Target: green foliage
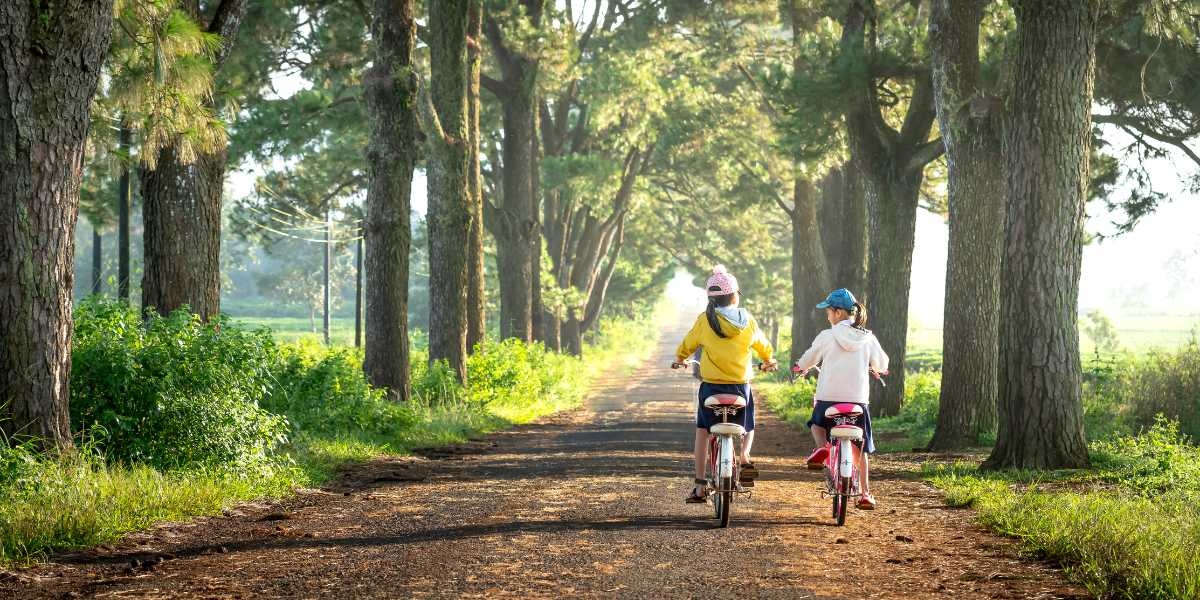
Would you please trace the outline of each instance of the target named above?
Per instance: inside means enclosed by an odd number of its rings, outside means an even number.
[[[873,423],[877,447],[882,451],[909,450],[913,448],[926,446],[932,437],[936,425],[940,393],[941,373],[936,371],[926,371],[908,375],[905,380],[905,397],[899,413],[895,416],[877,419]]]
[[[1097,353],[1114,353],[1119,349],[1120,345],[1119,335],[1111,319],[1099,309],[1093,309],[1086,314],[1084,318],[1080,319],[1080,328],[1092,341]]]
[[[1180,434],[1178,424],[1161,418],[1154,426],[1137,434],[1091,444],[1093,471],[1037,472],[1028,471],[982,472],[967,464],[927,467],[924,474],[944,492],[947,503],[975,508],[981,521],[1005,534],[1020,538],[1025,548],[1037,556],[1063,563],[1070,575],[1099,597],[1124,598],[1193,598],[1200,595],[1200,548],[1194,541],[1200,538],[1200,514],[1195,508],[1200,499],[1200,451]]]
[[[328,348],[310,339],[280,347],[279,361],[273,370],[275,383],[262,405],[267,411],[288,417],[294,435],[310,434],[341,437],[360,436],[370,439],[394,440],[405,430],[413,426],[417,420],[412,408],[387,400],[383,392],[370,386],[364,377],[359,352],[349,348]]]
[[[1111,432],[1125,432],[1154,424],[1159,414],[1164,414],[1180,423],[1182,431],[1194,439],[1200,437],[1200,345],[1194,337],[1190,343],[1173,350],[1153,350],[1140,356],[1129,353],[1096,356],[1085,365],[1084,400],[1086,425],[1089,437],[1096,440]]]
[[[72,356],[72,423],[95,437],[99,449],[111,459],[168,469],[194,465],[221,466],[239,469],[265,465],[272,447],[286,439],[286,420],[259,407],[275,382],[273,369],[278,353],[268,331],[242,331],[223,319],[206,324],[183,309],[165,318],[149,312],[144,322],[135,309],[120,303],[90,300],[80,304],[75,311],[76,328]]]

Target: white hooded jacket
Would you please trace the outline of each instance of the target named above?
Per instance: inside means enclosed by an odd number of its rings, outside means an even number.
[[[848,319],[819,333],[810,347],[796,363],[803,371],[819,364],[821,368],[814,399],[818,401],[869,403],[869,369],[882,373],[888,370],[888,359],[875,336],[871,332],[855,328]]]

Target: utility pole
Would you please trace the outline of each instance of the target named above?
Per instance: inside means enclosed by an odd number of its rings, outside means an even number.
[[[118,297],[128,303],[130,299],[130,225],[129,221],[130,211],[130,175],[128,163],[131,140],[131,130],[122,119],[118,142],[121,153],[122,163],[118,191]]]
[[[99,228],[96,224],[92,224],[93,236],[92,263],[92,285],[91,293],[98,296],[102,291],[102,237],[100,233]]]
[[[357,240],[356,263],[355,313],[355,347],[361,347],[362,323],[362,311],[361,307],[362,295],[362,285],[363,281],[362,272],[362,263],[365,229],[360,229],[360,233]]]
[[[333,224],[330,207],[326,206],[326,220],[324,254],[324,276],[323,325],[324,341],[327,346],[330,345],[330,328],[331,284],[330,274],[331,268],[331,255],[332,233]]]

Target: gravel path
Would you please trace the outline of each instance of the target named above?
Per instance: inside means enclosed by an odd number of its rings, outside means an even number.
[[[881,509],[871,512],[852,511],[844,528],[833,526],[827,501],[819,499],[820,474],[802,470],[808,439],[760,407],[755,459],[763,474],[751,498],[734,504],[730,529],[715,528],[710,507],[682,503],[689,485],[693,379],[665,368],[682,331],[666,332],[653,358],[628,377],[614,377],[596,389],[587,407],[459,447],[430,451],[419,457],[383,459],[347,470],[345,478],[325,489],[305,491],[280,504],[240,506],[223,517],[198,519],[129,535],[117,545],[59,557],[28,569],[0,573],[0,598],[208,598],[476,598],[533,597],[712,598],[1071,598],[1087,596],[1050,566],[1018,557],[1014,543],[973,525],[971,511],[944,508],[937,493],[914,476],[917,457],[883,457],[875,463],[873,482]]]

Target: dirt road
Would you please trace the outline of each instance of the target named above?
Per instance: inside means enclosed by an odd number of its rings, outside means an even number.
[[[597,389],[587,407],[458,448],[428,452],[423,457],[383,460],[349,470],[344,480],[324,490],[310,490],[282,504],[243,506],[223,517],[168,525],[129,536],[118,545],[60,557],[32,568],[0,574],[0,597],[213,598],[348,598],[605,597],[638,598],[1038,598],[1086,597],[1049,566],[1018,558],[1014,544],[973,525],[971,511],[944,508],[936,492],[912,476],[913,457],[881,458],[872,472],[880,510],[850,513],[846,527],[836,528],[818,491],[820,474],[801,469],[808,438],[760,408],[755,459],[763,473],[751,499],[736,502],[730,529],[715,528],[710,507],[682,503],[689,485],[693,379],[664,368],[681,331],[665,334],[654,357],[629,377],[613,377]]]

